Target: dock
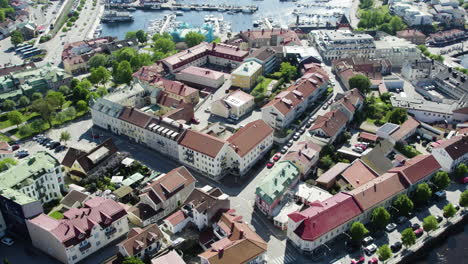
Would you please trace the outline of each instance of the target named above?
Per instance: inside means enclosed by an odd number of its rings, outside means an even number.
[[[122,9],[126,9],[130,7],[141,9],[155,10],[192,11],[217,11],[221,12],[248,13],[253,13],[258,11],[258,6],[254,5],[243,6],[229,5],[223,4],[219,5],[209,4],[183,4],[172,2],[162,3],[146,1],[141,1],[134,4],[111,3],[113,2],[106,3],[106,7],[107,6],[111,8]]]
[[[174,15],[168,15],[165,20],[163,25],[158,33],[162,35],[166,30],[167,26],[169,25],[171,21],[175,19],[177,17]]]

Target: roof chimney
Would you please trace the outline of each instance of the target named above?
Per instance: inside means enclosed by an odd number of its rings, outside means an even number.
[[[244,236],[244,232],[241,228],[240,233],[240,235],[239,236],[241,240]]]

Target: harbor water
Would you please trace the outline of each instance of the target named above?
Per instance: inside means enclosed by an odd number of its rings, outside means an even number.
[[[208,15],[212,15],[216,17],[223,16],[224,21],[231,22],[231,31],[235,33],[240,31],[244,31],[253,27],[253,22],[265,18],[271,18],[277,26],[284,27],[296,21],[295,12],[301,12],[311,14],[311,16],[303,15],[306,19],[319,20],[317,16],[313,17],[312,14],[326,16],[331,16],[335,13],[339,12],[349,14],[349,10],[352,0],[305,0],[294,2],[290,1],[270,0],[259,1],[247,0],[239,0],[235,1],[229,0],[212,0],[203,2],[190,0],[176,2],[184,5],[193,4],[228,5],[244,6],[253,5],[258,6],[258,10],[254,13],[234,13],[215,11],[195,11],[197,10],[183,11],[183,16],[177,16],[177,21],[186,22],[196,26],[201,26],[204,22],[204,17]],[[127,31],[135,31],[141,29],[146,30],[150,25],[152,20],[163,19],[164,15],[172,14],[175,11],[167,10],[138,10],[131,12],[135,21],[127,22],[111,23],[102,25],[102,36],[113,36],[122,39]],[[297,4],[311,4],[317,6],[303,7],[298,7]]]

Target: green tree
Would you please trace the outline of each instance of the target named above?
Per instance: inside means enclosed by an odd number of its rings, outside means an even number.
[[[50,104],[51,104],[54,109],[62,109],[63,105],[65,102],[66,101],[64,95],[61,93],[50,90],[47,94],[46,97],[46,101]]]
[[[436,174],[431,180],[438,190],[442,190],[447,188],[449,185],[451,181],[449,176],[447,172],[441,171],[440,171],[436,173]]]
[[[23,42],[24,41],[24,37],[20,30],[15,30],[10,34],[11,38],[11,44],[15,46]]]
[[[426,232],[429,232],[437,229],[438,227],[438,222],[436,218],[433,216],[432,215],[425,217],[423,220],[423,227]]]
[[[114,53],[114,56],[118,63],[119,62],[124,61],[128,61],[128,62],[133,58],[137,56],[137,53],[135,49],[128,47],[126,47],[119,50]]]
[[[4,171],[8,169],[10,165],[11,166],[16,165],[17,163],[17,161],[15,159],[11,158],[5,158],[0,160],[0,171]]]
[[[43,96],[40,92],[36,92],[31,95],[31,100],[34,101],[40,99],[44,98],[43,97]]]
[[[102,97],[108,94],[108,91],[106,87],[101,86],[97,88],[96,93],[100,96],[98,97]]]
[[[175,50],[175,44],[171,39],[163,38],[158,38],[154,43],[154,51],[157,52],[157,51],[167,54]]]
[[[390,258],[391,258],[392,254],[392,252],[388,244],[384,244],[377,250],[377,254],[380,260],[384,262]]]
[[[68,119],[71,119],[75,118],[76,114],[77,114],[76,111],[75,107],[71,106],[67,108],[63,111]]]
[[[353,241],[357,243],[360,243],[366,234],[369,233],[369,232],[362,223],[358,222],[353,222],[349,231],[350,233],[350,235]]]
[[[125,38],[126,40],[131,39],[137,38],[136,37],[136,32],[134,31],[130,31],[125,34]]]
[[[30,124],[32,129],[36,131],[42,131],[44,126],[44,124],[45,124],[43,119],[40,118],[35,120]]]
[[[356,88],[361,92],[361,93],[366,94],[370,92],[370,89],[371,83],[368,77],[367,77],[362,74],[357,74],[349,79],[349,85],[351,89]]]
[[[359,6],[359,8],[363,9],[367,9],[373,7],[374,3],[374,1],[372,0],[361,0]]]
[[[406,28],[406,25],[401,18],[397,16],[393,16],[390,21],[389,24],[392,30],[391,34],[396,34],[397,31],[400,31]]]
[[[391,216],[390,215],[386,209],[383,207],[381,206],[374,209],[371,216],[371,221],[374,226],[378,228],[384,228],[389,222]]]
[[[55,111],[54,107],[45,100],[43,99],[38,99],[32,102],[31,109],[36,112],[39,113],[43,120],[47,122],[49,125],[49,127],[52,127],[52,121],[54,114],[55,116]]]
[[[88,106],[87,105],[86,101],[82,100],[81,100],[77,102],[76,107],[77,111],[80,112],[86,111]]]
[[[460,196],[459,201],[460,206],[464,207],[468,207],[468,190],[466,190],[462,192]]]
[[[87,99],[90,92],[92,85],[90,81],[86,79],[84,79],[77,84],[75,88],[72,88],[72,96],[71,96],[73,101],[76,102],[80,100],[85,100]]]
[[[91,69],[91,73],[88,80],[94,84],[102,83],[103,84],[110,80],[111,74],[105,67],[101,66],[97,67],[99,68],[93,68]]]
[[[155,42],[160,39],[163,38],[171,40],[173,40],[172,36],[169,33],[165,32],[163,34],[159,34],[159,33],[153,35],[152,38],[153,42]]]
[[[468,172],[468,167],[465,163],[461,163],[455,168],[454,172],[454,176],[458,179],[462,178],[466,176]]]
[[[67,119],[67,114],[66,116],[65,112],[61,111],[63,112],[59,112],[58,114],[55,114],[57,115],[53,118],[60,124],[64,123]]]
[[[0,0],[0,8],[6,8],[10,7],[9,2],[8,0]]]
[[[414,193],[414,200],[416,204],[420,205],[426,203],[432,195],[432,191],[427,183],[421,183],[423,184],[418,184]]]
[[[7,117],[11,124],[15,125],[18,127],[23,122],[23,118],[24,118],[22,114],[18,111],[12,111],[7,114]]]
[[[25,136],[29,135],[33,133],[33,131],[30,125],[28,124],[26,124],[19,127],[18,131],[20,135]]]
[[[147,33],[146,32],[142,30],[138,30],[135,35],[138,40],[138,42],[142,43],[146,43],[148,39]]]
[[[65,95],[68,95],[71,91],[69,87],[65,85],[61,85],[58,90],[61,93]]]
[[[2,106],[2,107],[4,111],[9,111],[13,110],[16,106],[16,104],[13,100],[7,99],[3,101]]]
[[[132,77],[133,71],[129,62],[127,61],[124,61],[120,62],[117,68],[115,75],[113,76],[116,83],[120,84],[125,83],[129,84],[132,79]]]
[[[408,228],[404,230],[403,230],[401,234],[401,236],[402,244],[406,247],[408,247],[415,244],[416,240],[416,236],[412,228]]]
[[[334,164],[334,162],[331,156],[330,155],[326,155],[321,158],[320,159],[320,167],[324,169],[328,169],[332,167]]]
[[[406,195],[405,194],[401,194],[394,200],[393,205],[398,211],[399,214],[403,216],[408,216],[410,212],[412,212],[414,205],[410,198]]]
[[[453,205],[452,203],[449,203],[443,207],[443,214],[445,218],[449,218],[453,217],[456,213],[457,210],[456,209]]]
[[[106,67],[109,63],[109,59],[108,55],[102,54],[95,54],[88,62],[88,64],[90,68],[97,68],[100,66]]]
[[[71,138],[71,136],[69,132],[67,131],[62,131],[60,135],[60,142],[64,142],[66,146],[66,142],[70,140]]]
[[[292,65],[288,62],[284,62],[280,64],[280,69],[281,75],[285,80],[287,82],[296,78],[297,74],[298,74],[297,69],[296,67]]]
[[[397,108],[393,109],[389,117],[389,122],[396,124],[401,124],[405,122],[407,118],[407,110],[403,108]]]
[[[124,261],[123,260],[122,264],[144,264],[144,263],[141,259],[134,257],[126,257]]]
[[[188,47],[192,47],[197,45],[201,43],[201,42],[205,40],[205,36],[204,35],[194,31],[191,31],[185,35],[185,42],[187,43]]]
[[[22,107],[28,106],[30,104],[30,100],[29,98],[25,96],[21,96],[18,101],[18,105]]]

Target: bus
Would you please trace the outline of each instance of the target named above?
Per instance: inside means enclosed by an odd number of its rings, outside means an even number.
[[[34,49],[36,50],[29,51],[23,54],[23,58],[28,58],[36,55],[41,54],[42,51],[38,49]]]
[[[21,46],[23,47],[18,48],[15,50],[17,53],[21,53],[23,50],[33,47],[32,45],[28,44],[26,45]]]

